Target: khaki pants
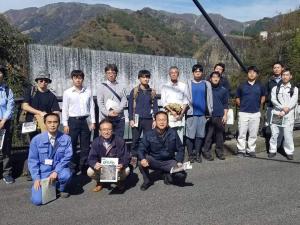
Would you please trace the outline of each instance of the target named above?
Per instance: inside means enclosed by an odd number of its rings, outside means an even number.
[[[294,147],[293,134],[294,123],[292,122],[284,127],[280,127],[276,125],[272,124],[271,123],[271,127],[272,135],[270,141],[270,147],[269,152],[272,153],[277,153],[278,143],[281,143],[283,139],[283,146],[284,150],[287,155],[293,155],[294,151]]]
[[[92,179],[97,180],[95,181],[100,182],[100,170],[97,170],[99,171],[92,169],[94,168],[89,167],[87,171],[87,175]],[[121,169],[118,173],[118,181],[124,181],[129,174],[130,174],[130,170],[129,167],[128,167]]]
[[[237,139],[237,145],[238,151],[242,153],[246,153],[255,152],[257,136],[259,128],[260,118],[260,112],[255,113],[251,113],[239,112],[239,118],[238,123],[239,131],[239,135]],[[246,142],[246,138],[247,132],[249,132],[248,143]]]

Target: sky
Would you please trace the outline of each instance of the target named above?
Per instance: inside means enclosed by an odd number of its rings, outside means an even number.
[[[222,15],[227,18],[237,20],[242,22],[260,19],[264,17],[272,17],[277,15],[280,13],[285,13],[300,7],[300,0],[199,0],[200,4],[205,8],[208,13],[217,13]],[[159,10],[163,10],[178,13],[189,13],[200,14],[200,13],[194,4],[192,0],[64,0],[58,1],[52,0],[0,0],[0,12],[4,12],[10,9],[21,9],[29,7],[38,7],[57,2],[80,2],[90,4],[107,4],[117,8],[137,10],[147,7]]]

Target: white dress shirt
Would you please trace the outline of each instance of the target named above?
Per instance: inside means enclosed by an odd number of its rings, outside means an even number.
[[[170,81],[167,84],[163,85],[161,92],[161,103],[163,107],[171,103],[176,103],[181,105],[188,104],[188,101],[187,96],[185,92],[186,88],[186,84],[182,82],[179,81],[176,83],[175,84]]]
[[[53,147],[54,147],[56,139],[56,136],[52,136],[48,131],[48,135],[50,143],[52,146]]]
[[[174,103],[180,104],[183,108],[183,105],[187,105],[188,101],[186,91],[186,84],[182,82],[178,81],[176,84],[170,81],[167,84],[163,85],[161,92],[161,105],[164,107],[169,104]],[[173,115],[169,113],[169,126],[172,127],[180,127],[185,125],[184,120],[185,122],[184,117],[181,121],[177,121],[173,116]]]
[[[91,90],[87,89],[83,87],[80,91],[73,86],[73,87],[70,88],[64,91],[63,95],[62,116],[62,122],[64,126],[68,126],[68,118],[71,117],[77,117],[90,116],[90,119],[91,123],[95,123],[95,110],[93,98],[91,91]]]

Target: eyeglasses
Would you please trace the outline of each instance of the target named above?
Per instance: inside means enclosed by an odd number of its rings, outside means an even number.
[[[48,79],[39,79],[38,82],[43,83],[43,82],[48,83],[49,82]]]

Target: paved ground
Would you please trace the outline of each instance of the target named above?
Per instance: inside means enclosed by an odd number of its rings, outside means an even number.
[[[82,183],[75,188],[74,195],[67,199],[59,199],[47,205],[40,207],[36,207],[30,204],[29,197],[31,184],[26,182],[24,178],[17,178],[15,185],[6,185],[0,181],[0,224],[6,225],[11,224],[22,225],[37,224],[59,224],[63,225],[76,224],[168,224],[218,224],[300,224],[300,148],[297,148],[294,161],[290,162],[280,155],[273,160],[266,159],[266,153],[260,153],[257,159],[247,158],[242,159],[231,157],[224,161],[217,160],[200,164],[194,164],[193,170],[189,174],[186,187],[166,186],[159,180],[145,192],[139,190],[141,180],[136,184],[139,174],[131,178],[132,187],[123,194],[113,194],[108,189],[96,194],[89,191],[95,184],[79,176],[75,178]]]

